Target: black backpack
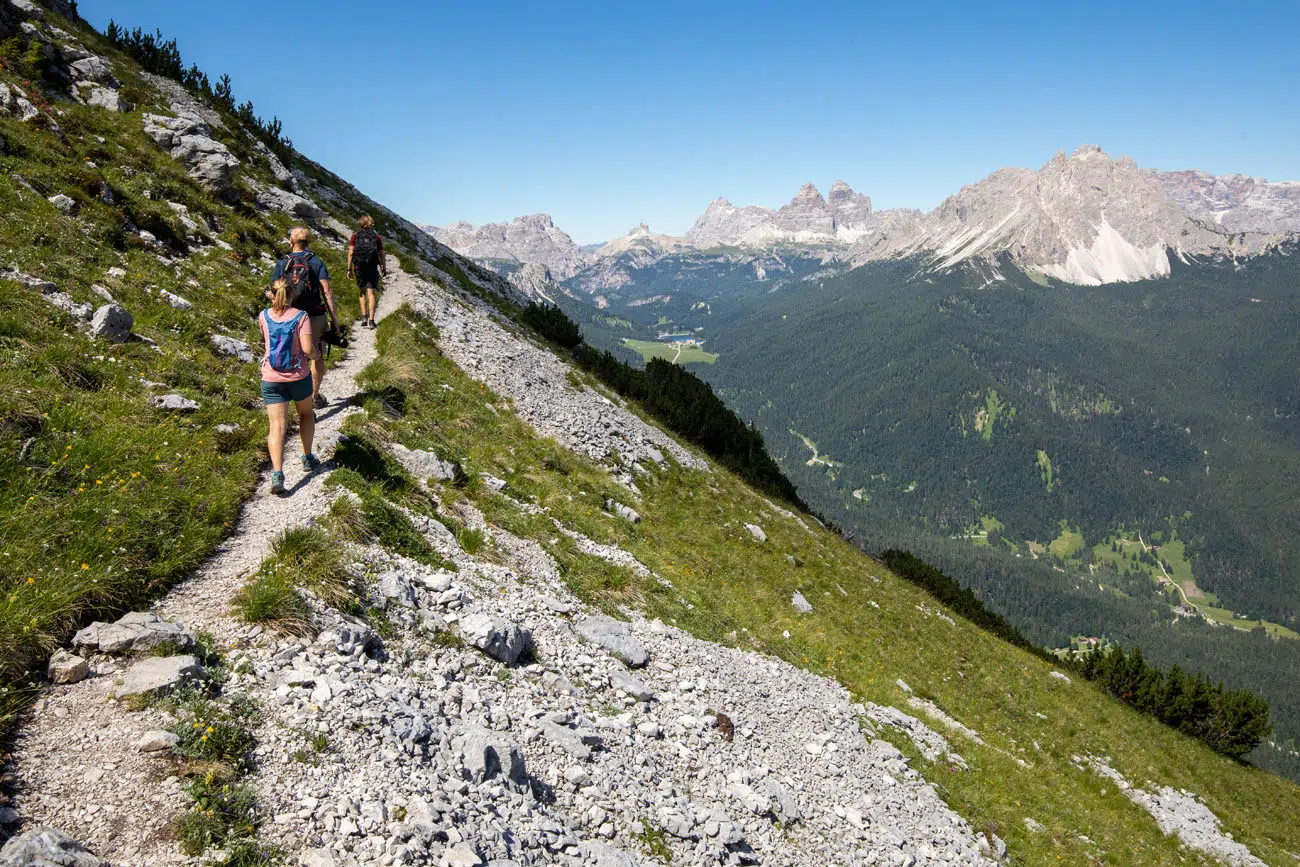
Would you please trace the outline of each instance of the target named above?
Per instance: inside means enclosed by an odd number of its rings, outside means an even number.
[[[297,253],[289,253],[282,262],[282,276],[289,285],[289,292],[295,306],[306,311],[312,315],[320,315],[324,310],[320,289],[320,284],[315,272],[311,267],[311,258],[315,255],[308,250]]]
[[[375,231],[367,229],[359,231],[355,234],[352,263],[355,268],[374,266],[378,264],[379,256],[379,238]]]

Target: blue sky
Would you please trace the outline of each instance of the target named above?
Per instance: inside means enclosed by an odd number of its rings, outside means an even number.
[[[934,207],[947,195],[1004,165],[1038,167],[1057,151],[1092,142],[1145,166],[1300,179],[1299,2],[1078,2],[706,3],[422,2],[397,3],[152,0],[80,0],[82,16],[101,30],[111,16],[125,26],[158,27],[212,77],[230,73],[238,99],[251,99],[263,117],[279,116],[298,148],[407,217],[423,222],[493,221],[545,210],[580,243],[608,240],[644,220],[656,231],[681,233],[715,196],[740,204],[781,205],[809,179],[824,191],[839,177],[871,196],[876,207]]]

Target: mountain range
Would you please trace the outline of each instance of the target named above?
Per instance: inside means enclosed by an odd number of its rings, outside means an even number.
[[[1300,182],[1273,182],[1237,174],[1216,176],[1194,170],[1167,172],[1141,168],[1129,158],[1113,159],[1098,146],[1082,145],[1070,157],[1061,151],[1039,169],[1003,168],[958,191],[928,213],[910,209],[873,210],[870,197],[837,180],[825,196],[810,182],[778,209],[713,200],[684,236],[653,235],[645,225],[593,249],[579,246],[544,213],[519,217],[508,223],[421,227],[459,253],[509,272],[525,262],[543,265],[558,282],[576,277],[578,286],[594,292],[625,283],[611,272],[686,251],[728,251],[734,258],[788,248],[855,265],[871,261],[919,257],[928,269],[941,270],[965,263],[984,267],[1004,257],[1022,268],[1059,281],[1087,286],[1168,276],[1171,256],[1250,256],[1273,248],[1292,233],[1300,232]]]

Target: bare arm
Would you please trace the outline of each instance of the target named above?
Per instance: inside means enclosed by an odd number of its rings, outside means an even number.
[[[353,262],[354,246],[350,243],[348,247],[346,270],[349,277],[353,272]]]
[[[303,351],[308,358],[315,358],[317,350],[314,344],[309,319],[304,318],[308,324],[304,327],[300,325],[299,332],[300,343]]]
[[[331,279],[322,279],[321,282],[322,291],[324,295],[331,322],[334,327],[337,327],[337,320],[334,297],[332,293],[331,283]]]

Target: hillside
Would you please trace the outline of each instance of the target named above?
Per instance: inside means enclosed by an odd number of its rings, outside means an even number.
[[[0,119],[5,274],[0,279],[0,675],[13,748],[4,769],[1,864],[108,864],[690,864],[1293,863],[1300,848],[1300,789],[1218,754],[966,621],[829,530],[759,493],[573,363],[578,356],[526,328],[514,285],[457,256],[301,154],[252,111],[143,71],[132,57],[170,58],[92,33],[67,7],[3,0],[5,113]],[[253,361],[260,293],[290,224],[311,223],[320,254],[338,271],[347,226],[368,211],[393,247],[377,332],[356,328],[322,386],[332,405],[320,414],[320,473],[288,468],[291,496],[269,497]]]

